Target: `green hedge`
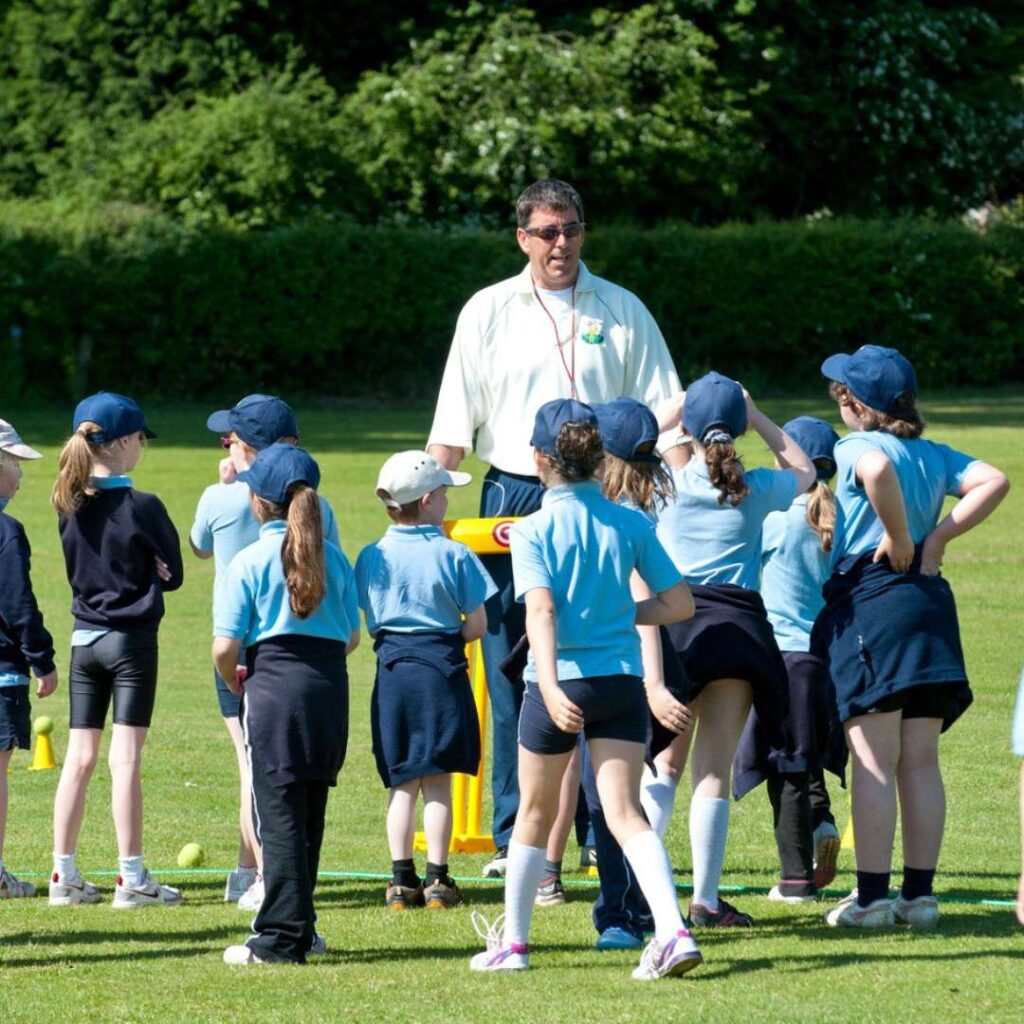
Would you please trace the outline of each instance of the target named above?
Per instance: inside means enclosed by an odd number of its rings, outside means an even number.
[[[473,290],[516,272],[522,260],[510,233],[364,227],[343,223],[312,223],[265,232],[193,234],[166,219],[130,208],[86,214],[35,205],[0,205],[0,342],[5,348],[0,396],[26,393],[65,398],[100,387],[144,395],[223,398],[257,389],[340,396],[377,395],[428,399],[434,395],[458,310]],[[895,344],[916,362],[923,387],[990,384],[1024,378],[1024,230],[1007,227],[981,236],[956,223],[823,221],[699,229],[674,224],[651,230],[615,226],[590,233],[585,254],[591,268],[636,291],[656,315],[685,379],[712,365],[759,386],[815,387],[821,357],[869,341]]]

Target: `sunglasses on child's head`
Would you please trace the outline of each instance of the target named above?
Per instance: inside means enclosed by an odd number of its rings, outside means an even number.
[[[222,448],[229,449],[234,442],[233,436],[228,435],[220,437],[220,441]]]

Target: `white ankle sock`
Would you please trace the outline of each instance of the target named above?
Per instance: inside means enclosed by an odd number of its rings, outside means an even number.
[[[534,848],[513,840],[509,842],[505,881],[505,942],[527,944],[530,922],[538,887],[543,874],[546,855],[546,847]]]
[[[141,887],[145,873],[142,854],[129,857],[119,858],[119,872],[124,886],[135,888]]]
[[[691,801],[689,822],[693,869],[693,901],[702,905],[713,911],[718,909],[718,890],[720,882],[728,833],[730,806],[729,800],[694,796]]]
[[[640,794],[641,805],[652,828],[659,837],[663,840],[670,823],[674,807],[674,802],[679,782],[678,778],[672,778],[664,773],[656,776],[649,767],[645,765],[642,778]]]
[[[53,853],[53,873],[57,875],[60,882],[78,880],[79,872],[76,863],[76,853],[66,854]]]
[[[652,829],[636,833],[627,840],[622,849],[635,875],[654,917],[656,937],[659,943],[668,942],[684,927],[677,900],[670,862],[661,840]]]

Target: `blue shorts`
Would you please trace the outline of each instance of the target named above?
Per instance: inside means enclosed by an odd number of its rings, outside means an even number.
[[[559,685],[568,698],[582,710],[584,719],[583,734],[587,740],[602,738],[646,744],[649,714],[642,678],[630,675],[613,675],[560,681]],[[578,741],[578,735],[560,730],[551,719],[537,684],[530,681],[527,686],[519,721],[519,744],[529,751],[538,754],[563,754],[571,751]]]
[[[0,750],[7,751],[17,748],[30,749],[31,741],[29,685],[16,685],[0,687]]]
[[[214,669],[214,677],[216,692],[222,717],[227,718],[239,718],[241,696],[233,693],[228,687],[218,672]]]

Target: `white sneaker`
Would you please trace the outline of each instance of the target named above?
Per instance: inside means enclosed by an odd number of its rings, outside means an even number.
[[[242,868],[229,872],[226,881],[223,901],[237,903],[252,885],[257,877],[255,868],[247,869]]]
[[[926,930],[935,928],[938,922],[939,914],[938,902],[934,895],[923,895],[911,900],[905,900],[900,893],[892,903],[892,908],[895,918],[899,921],[907,924],[915,929]]]
[[[492,859],[483,867],[482,874],[484,878],[503,878],[506,872],[508,851],[507,847],[497,849]]]
[[[504,914],[500,915],[493,923],[489,923],[478,911],[472,911],[471,920],[478,935],[485,940],[486,949],[470,958],[470,970],[477,972],[508,970],[524,970],[529,968],[529,947],[525,944],[505,944],[503,936]]]
[[[676,935],[663,946],[653,937],[642,954],[639,965],[632,972],[632,979],[643,981],[657,980],[664,977],[677,976],[686,973],[700,965],[702,957],[689,931],[683,927]]]
[[[825,920],[828,925],[834,927],[883,928],[894,926],[895,920],[892,902],[887,898],[876,899],[866,907],[861,907],[857,901],[857,890],[855,889],[826,914]]]
[[[12,874],[5,869],[0,874],[0,899],[32,897],[36,895],[36,886],[31,883],[20,881]]]
[[[100,892],[97,887],[88,882],[80,875],[74,878],[66,878],[60,881],[56,871],[51,877],[49,885],[49,906],[69,906],[81,904],[95,904],[101,899]]]
[[[811,894],[799,895],[791,895],[783,894],[779,886],[775,885],[770,890],[767,897],[770,901],[786,903],[793,905],[817,902],[817,897]]]
[[[813,831],[814,855],[814,879],[815,887],[820,890],[826,888],[835,879],[837,868],[837,861],[841,846],[841,838],[834,824],[824,820]]]
[[[240,910],[252,912],[258,912],[262,905],[265,895],[265,887],[264,880],[262,875],[257,875],[253,882],[242,896],[238,899],[237,904]]]
[[[229,965],[240,966],[257,965],[265,962],[257,956],[249,946],[245,945],[232,945],[225,949],[223,955],[223,962]]]
[[[132,909],[152,905],[176,905],[184,902],[180,890],[159,883],[145,870],[143,876],[143,883],[136,888],[124,884],[120,876],[118,877],[112,906],[117,909]]]

